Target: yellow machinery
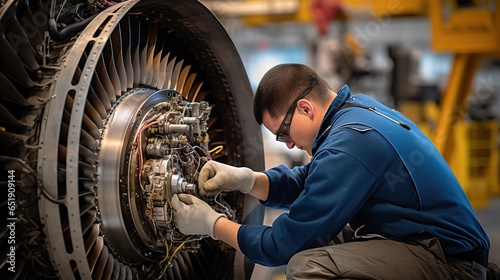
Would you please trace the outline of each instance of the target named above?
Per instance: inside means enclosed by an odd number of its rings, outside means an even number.
[[[484,0],[462,1],[438,0],[428,1],[432,35],[432,48],[436,51],[442,51],[449,52],[454,54],[452,70],[443,93],[436,125],[432,133],[432,139],[444,158],[449,162],[464,188],[474,206],[479,207],[486,206],[489,194],[499,194],[498,163],[498,149],[496,142],[496,136],[498,132],[498,121],[467,123],[463,121],[463,114],[466,110],[466,101],[469,94],[472,90],[472,85],[479,67],[484,60],[500,57],[500,0]]]
[[[500,194],[499,189],[499,178],[498,169],[499,163],[497,141],[498,127],[498,121],[493,120],[487,121],[460,121],[455,124],[450,136],[455,140],[453,144],[453,153],[450,153],[449,163],[467,195],[472,205],[477,208],[487,207],[490,195]]]
[[[313,6],[320,7],[323,9],[330,9],[337,4],[342,5],[347,11],[354,11],[358,13],[366,12],[376,17],[404,16],[413,15],[425,15],[427,12],[427,0],[245,0],[237,5],[246,12],[238,13],[244,16],[244,22],[248,25],[257,25],[266,24],[272,22],[278,22],[289,21],[309,23],[315,20],[314,16],[311,10]],[[265,7],[260,11],[265,10],[263,13],[252,13],[258,5]],[[339,19],[342,20],[349,18],[349,14],[339,14]],[[214,1],[206,1],[207,4],[212,5]],[[229,7],[234,11],[236,7]],[[334,18],[329,19],[334,21]]]
[[[445,89],[440,107],[441,111],[438,118],[437,126],[433,134],[433,139],[436,145],[446,159],[449,159],[452,146],[452,139],[451,134],[454,124],[461,119],[466,106],[465,101],[471,90],[471,86],[476,73],[481,63],[485,59],[499,56],[500,52],[500,0],[490,1],[486,0],[473,2],[471,7],[461,8],[456,5],[454,1],[440,0],[436,1],[429,1],[432,32],[432,46],[434,50],[451,52],[455,54],[452,71]]]

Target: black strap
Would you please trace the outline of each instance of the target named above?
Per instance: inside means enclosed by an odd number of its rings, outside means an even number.
[[[343,109],[354,107],[357,107],[367,109],[369,110],[373,108],[374,109],[373,107],[370,107],[358,104],[346,102],[344,102],[344,104],[337,110],[339,111]]]
[[[344,104],[337,110],[339,111],[343,109],[354,107],[358,107],[361,108],[366,109],[375,113],[378,115],[383,117],[399,125],[408,130],[410,130],[411,129],[409,125],[407,123],[399,121],[387,116],[384,114],[377,111],[375,107],[371,107],[358,104],[354,103],[344,102]]]

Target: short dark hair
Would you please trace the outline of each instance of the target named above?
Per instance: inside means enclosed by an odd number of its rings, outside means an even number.
[[[321,102],[325,100],[328,95],[328,91],[330,88],[324,79],[318,76],[315,71],[306,65],[293,63],[288,63],[275,66],[266,73],[261,80],[256,91],[254,99],[254,115],[258,125],[262,125],[263,113],[267,111],[274,118],[284,115],[293,101],[302,91],[310,86],[312,76],[317,75],[317,83],[311,92],[305,98],[312,100],[316,100]]]

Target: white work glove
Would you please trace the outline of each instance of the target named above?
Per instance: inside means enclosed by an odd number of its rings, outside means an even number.
[[[207,193],[213,193],[218,190],[221,191],[233,191],[238,190],[243,193],[247,193],[251,191],[254,185],[255,179],[254,173],[251,169],[244,167],[235,167],[210,160],[202,167],[198,180],[198,185],[200,194],[204,195]]]
[[[214,239],[218,239],[214,235],[214,226],[217,220],[222,217],[226,217],[226,215],[219,213],[214,210],[204,201],[194,196],[187,194],[174,194],[171,200],[171,204],[174,211],[174,218],[176,225],[180,232],[186,235],[208,235]]]

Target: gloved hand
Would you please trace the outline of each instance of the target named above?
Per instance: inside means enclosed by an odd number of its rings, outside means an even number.
[[[198,180],[199,191],[203,196],[207,193],[212,193],[217,190],[224,191],[233,191],[238,190],[243,193],[247,193],[252,190],[255,180],[254,172],[250,169],[245,167],[235,167],[210,160],[202,167]]]
[[[174,218],[177,228],[184,234],[188,235],[192,234],[197,235],[208,235],[215,239],[214,232],[214,225],[217,220],[222,217],[226,217],[226,215],[219,213],[214,210],[204,201],[194,196],[187,194],[174,194],[171,200],[171,204],[174,211]]]

